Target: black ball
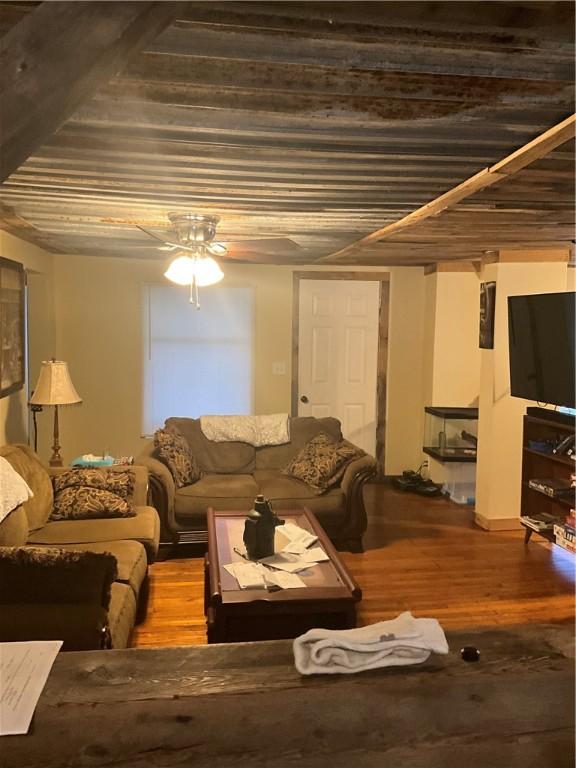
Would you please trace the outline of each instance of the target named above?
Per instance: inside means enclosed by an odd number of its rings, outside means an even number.
[[[460,651],[462,659],[467,662],[478,662],[480,658],[480,651],[476,647],[472,646],[465,646]]]

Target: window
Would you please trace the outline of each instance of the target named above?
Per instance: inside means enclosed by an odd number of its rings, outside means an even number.
[[[198,417],[209,414],[247,414],[252,412],[253,390],[253,327],[254,297],[252,287],[218,285],[202,290],[201,299],[202,305],[199,311],[190,305],[186,289],[161,285],[145,286],[144,307],[144,371],[143,434],[150,435],[170,416]]]

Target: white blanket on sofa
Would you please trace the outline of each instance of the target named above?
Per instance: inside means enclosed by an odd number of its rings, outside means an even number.
[[[319,674],[352,673],[389,666],[412,665],[424,662],[432,652],[446,654],[449,650],[443,630],[438,621],[430,618],[414,618],[410,612],[404,612],[394,619],[355,629],[343,630],[312,629],[294,640],[293,647],[296,668],[302,674]]]
[[[290,442],[289,427],[289,414],[271,414],[269,415],[255,415],[205,416],[200,417],[201,430],[207,438],[215,442],[222,442],[235,441],[247,443],[256,447],[268,445],[278,445]]]
[[[0,523],[4,520],[10,512],[33,496],[33,493],[24,479],[17,473],[9,462],[4,457],[0,457]]]

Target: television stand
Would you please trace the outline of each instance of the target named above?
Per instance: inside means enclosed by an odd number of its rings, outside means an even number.
[[[570,488],[572,474],[576,472],[576,461],[566,453],[553,453],[553,448],[569,437],[575,435],[575,421],[572,415],[541,408],[529,407],[524,417],[523,432],[522,467],[521,523],[526,530],[525,543],[529,541],[534,532],[554,543],[559,543],[566,548],[563,535],[557,536],[554,529],[564,529],[570,520],[570,514],[574,507],[574,490]],[[543,521],[543,526],[536,530],[534,521]]]

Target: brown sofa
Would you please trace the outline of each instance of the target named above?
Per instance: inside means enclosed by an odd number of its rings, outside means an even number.
[[[144,467],[129,467],[136,477],[132,502],[137,516],[125,518],[49,521],[53,503],[53,491],[50,475],[63,469],[46,469],[30,448],[24,445],[7,445],[0,448],[0,453],[26,481],[34,493],[34,497],[12,511],[0,525],[0,548],[48,548],[66,552],[112,553],[116,561],[116,578],[111,587],[109,604],[102,620],[102,605],[85,605],[71,604],[67,591],[67,575],[62,573],[60,594],[54,587],[45,595],[38,589],[34,589],[35,603],[20,605],[4,593],[4,604],[0,605],[0,639],[64,639],[67,651],[101,647],[104,638],[108,637],[112,648],[127,647],[133,625],[146,614],[148,564],[156,557],[159,541],[159,520],[156,511],[147,505],[147,473]],[[23,564],[21,578],[27,579],[27,569]],[[114,467],[114,471],[126,471],[127,467]],[[52,573],[52,583],[60,583]],[[99,577],[94,568],[94,579]]]
[[[309,440],[320,432],[325,432],[337,439],[342,439],[340,422],[334,418],[294,417],[290,419],[290,442],[285,445],[257,447],[241,442],[211,442],[201,431],[199,419],[173,417],[166,420],[166,426],[174,426],[184,435],[205,476],[192,485],[177,489],[170,471],[158,457],[153,440],[148,442],[135,461],[148,469],[150,482],[150,501],[160,514],[162,528],[161,537],[162,542],[189,543],[206,541],[206,511],[209,506],[219,510],[249,510],[259,492],[272,501],[276,510],[307,507],[315,513],[324,529],[339,548],[360,551],[367,522],[362,493],[364,482],[375,474],[376,463],[373,457],[366,455],[354,461],[348,466],[340,484],[319,496],[305,483],[284,475],[280,472]]]

